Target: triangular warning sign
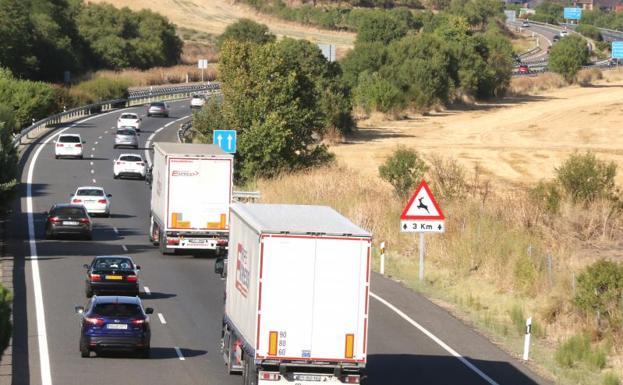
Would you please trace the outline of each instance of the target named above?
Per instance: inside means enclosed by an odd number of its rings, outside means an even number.
[[[408,220],[408,219],[415,220],[444,220],[445,218],[438,204],[425,181],[422,180],[415,192],[406,205],[399,219]]]

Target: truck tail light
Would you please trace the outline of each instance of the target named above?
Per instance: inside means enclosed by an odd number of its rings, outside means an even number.
[[[228,240],[224,239],[219,239],[216,244],[218,246],[227,246],[228,244]]]
[[[167,239],[167,245],[179,245],[179,239]]]
[[[271,331],[269,334],[269,350],[268,354],[272,356],[276,356],[277,355],[278,341],[278,332],[276,331]]]
[[[354,354],[354,334],[346,334],[345,341],[345,358],[349,358],[349,359],[353,358]]]
[[[280,380],[280,376],[278,372],[270,372],[260,371],[258,374],[259,379],[267,381],[278,381]]]
[[[359,384],[360,382],[360,375],[346,375],[343,380],[344,383],[351,384]]]

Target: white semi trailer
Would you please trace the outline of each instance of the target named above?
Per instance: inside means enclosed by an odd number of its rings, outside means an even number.
[[[233,156],[224,152],[217,145],[201,144],[189,144],[156,142],[154,146],[154,157],[152,179],[150,239],[154,244],[158,244],[163,254],[174,252],[176,249],[195,250],[224,250],[227,246],[229,227],[229,207],[232,201],[233,181]]]
[[[369,299],[371,235],[329,207],[319,206],[256,204],[232,204],[231,209],[231,226],[227,265],[222,258],[215,262],[215,271],[226,276],[226,294],[223,327],[223,355],[230,373],[240,371],[245,385],[294,384],[298,385],[359,383],[366,360]]]

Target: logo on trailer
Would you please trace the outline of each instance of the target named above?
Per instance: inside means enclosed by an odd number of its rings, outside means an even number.
[[[178,176],[187,177],[191,177],[198,176],[200,172],[196,171],[177,170],[173,170],[171,174],[171,176],[175,177]]]
[[[247,251],[243,248],[242,244],[239,243],[237,247],[236,274],[236,287],[241,294],[245,297],[247,296],[249,284],[250,276],[249,264],[248,255]]]

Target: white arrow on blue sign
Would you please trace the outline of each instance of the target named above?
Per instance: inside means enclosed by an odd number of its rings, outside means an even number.
[[[235,153],[237,144],[237,135],[235,130],[213,130],[213,144],[217,145],[224,151],[228,153]]]
[[[611,48],[612,53],[611,57],[615,59],[623,59],[623,41],[613,41],[612,44],[612,50]]]

